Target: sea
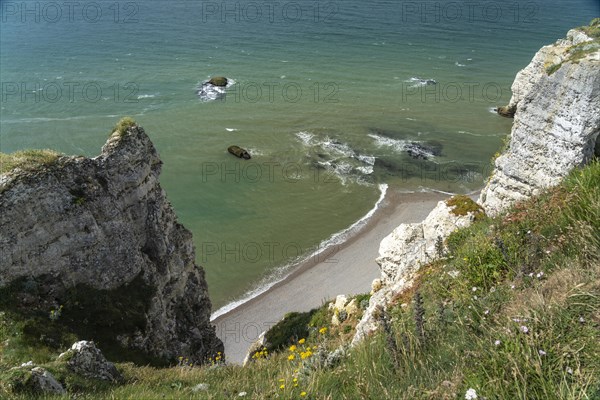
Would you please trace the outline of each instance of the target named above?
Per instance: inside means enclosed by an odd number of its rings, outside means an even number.
[[[160,181],[180,220],[194,235],[197,264],[204,268],[214,309],[219,314],[287,275],[299,261],[339,245],[354,227],[370,218],[389,191],[467,193],[482,187],[491,170],[491,159],[510,131],[511,121],[494,114],[495,107],[509,103],[514,75],[528,63],[539,48],[564,36],[570,28],[583,25],[600,15],[599,3],[592,0],[498,1],[285,0],[193,1],[175,0],[0,1],[0,152],[31,148],[51,148],[67,154],[97,156],[116,122],[125,115],[134,118],[152,139],[164,163]],[[226,150],[233,144],[245,148],[252,157],[249,161],[236,158]],[[214,88],[205,83],[212,76],[227,76],[227,88]]]

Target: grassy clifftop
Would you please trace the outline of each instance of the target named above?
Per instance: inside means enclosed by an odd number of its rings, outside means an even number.
[[[272,333],[280,345],[257,352],[253,363],[246,367],[225,365],[218,356],[209,367],[195,367],[182,359],[177,366],[162,369],[123,363],[117,365],[126,378],[126,384],[114,385],[74,377],[54,358],[59,350],[41,347],[22,349],[21,325],[14,315],[0,312],[0,398],[29,398],[34,396],[18,384],[23,377],[10,368],[33,359],[51,371],[77,398],[160,399],[198,398],[203,399],[293,399],[297,398],[324,399],[462,399],[476,392],[479,399],[600,399],[600,162],[596,161],[582,170],[575,171],[559,186],[514,207],[506,214],[493,218],[483,217],[471,227],[455,232],[448,240],[449,251],[443,259],[423,268],[414,288],[396,299],[390,309],[381,316],[384,329],[355,348],[332,353],[349,342],[360,314],[350,317],[335,326],[329,324],[334,313],[325,306],[304,316],[294,313]],[[61,320],[56,317],[48,320],[49,325]]]

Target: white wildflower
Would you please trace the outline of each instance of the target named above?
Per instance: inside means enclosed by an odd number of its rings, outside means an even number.
[[[494,344],[496,345],[494,346],[498,346],[502,343],[501,342],[500,340],[495,340]]]
[[[239,392],[238,397],[245,397],[247,394],[247,392],[243,391],[241,392]]]
[[[529,331],[528,327],[523,325],[521,326],[520,327],[520,331],[523,333],[527,334]]]
[[[469,388],[466,393],[465,395],[465,399],[468,400],[474,400],[478,398],[476,391],[472,388]]]
[[[541,356],[545,356],[546,354],[546,352],[545,351],[540,349],[541,350],[538,350],[539,355]]]

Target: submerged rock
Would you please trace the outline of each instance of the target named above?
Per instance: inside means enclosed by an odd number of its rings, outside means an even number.
[[[429,160],[429,159],[442,154],[442,144],[438,142],[432,141],[430,142],[408,142],[406,145],[406,151],[408,155],[415,159]]]
[[[239,158],[246,159],[246,160],[251,159],[251,157],[247,150],[235,145],[233,145],[228,147],[228,152],[234,155]]]

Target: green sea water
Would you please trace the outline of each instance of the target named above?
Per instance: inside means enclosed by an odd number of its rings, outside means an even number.
[[[274,2],[228,1],[205,2],[148,0],[87,2],[35,1],[1,2],[0,70],[2,86],[0,125],[0,150],[5,153],[24,148],[53,148],[68,154],[97,155],[110,130],[121,116],[133,116],[152,138],[164,163],[161,182],[182,223],[194,233],[198,263],[204,267],[215,310],[286,273],[291,263],[322,248],[332,236],[353,224],[374,207],[384,183],[392,190],[466,192],[479,188],[490,171],[490,159],[510,130],[511,122],[492,113],[494,107],[508,103],[512,79],[541,46],[555,41],[573,27],[583,25],[600,14],[597,2],[584,0],[499,2],[317,1]],[[223,99],[206,101],[196,94],[203,81],[218,74],[234,80]],[[249,149],[253,160],[238,160],[226,152],[232,143]]]

